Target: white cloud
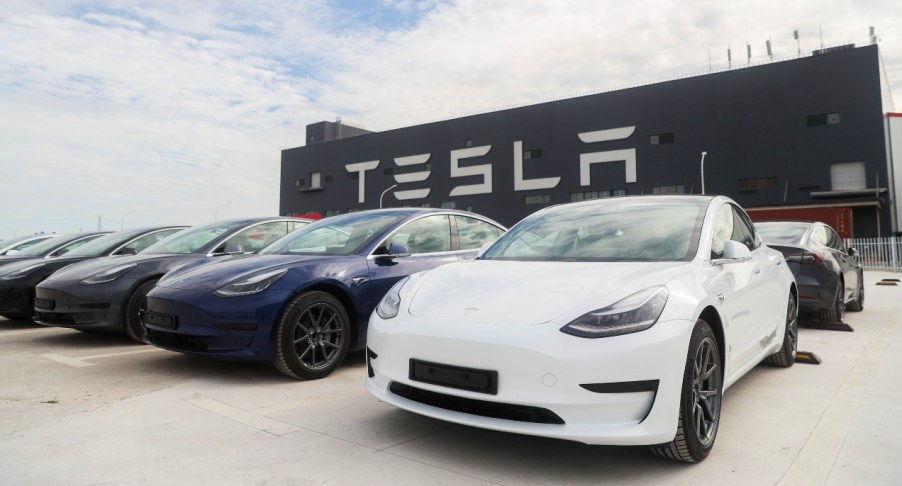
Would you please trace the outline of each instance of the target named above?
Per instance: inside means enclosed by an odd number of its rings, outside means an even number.
[[[867,26],[876,25],[888,76],[898,95],[902,90],[902,5],[891,1],[852,2],[829,0],[812,7],[810,2],[743,1],[655,2],[497,0],[341,2],[315,1],[213,2],[113,0],[101,5],[91,2],[11,2],[0,16],[0,167],[4,202],[0,206],[0,237],[38,230],[67,231],[95,227],[97,214],[103,214],[106,228],[116,228],[120,217],[130,211],[129,226],[170,222],[196,224],[211,219],[216,206],[231,200],[220,217],[278,212],[279,150],[303,144],[305,124],[341,117],[361,122],[375,130],[707,71],[709,49],[715,69],[725,66],[727,45],[732,47],[734,65],[745,65],[745,42],[753,44],[753,62],[766,62],[764,41],[771,38],[776,58],[796,55],[792,31],[800,29],[803,53],[820,46],[820,25],[825,44],[867,43]]]

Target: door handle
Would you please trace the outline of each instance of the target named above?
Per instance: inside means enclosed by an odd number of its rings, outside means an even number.
[[[755,267],[754,272],[755,275],[757,275],[761,273],[761,271],[759,267]]]
[[[717,299],[718,297],[719,301],[723,302],[725,298],[724,293],[721,292],[717,294]]]

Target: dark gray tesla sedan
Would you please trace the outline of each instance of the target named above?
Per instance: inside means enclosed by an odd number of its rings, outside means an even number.
[[[310,222],[308,219],[277,217],[223,220],[185,230],[148,248],[137,255],[82,262],[56,272],[37,286],[35,296],[35,322],[42,325],[64,327],[85,331],[99,331],[103,330],[124,332],[135,341],[143,342],[144,328],[142,322],[147,294],[164,274],[177,267],[209,261],[224,256],[250,253],[260,250],[290,232]]]
[[[864,294],[863,273],[854,248],[847,248],[840,237],[829,225],[819,222],[782,221],[754,223],[766,245],[783,253],[789,268],[795,276],[799,291],[799,306],[801,312],[815,313],[821,322],[836,323],[842,322],[845,310],[862,311],[864,304]]]

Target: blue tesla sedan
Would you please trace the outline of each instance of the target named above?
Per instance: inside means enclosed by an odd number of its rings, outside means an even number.
[[[475,258],[479,248],[501,236],[507,229],[490,219],[464,211],[412,208],[356,212],[327,218],[297,230],[255,255],[197,267],[184,267],[166,275],[147,296],[146,339],[149,343],[170,350],[225,359],[273,363],[280,372],[297,379],[317,379],[327,376],[341,363],[347,352],[364,348],[368,318],[381,299],[397,281],[413,273],[461,260]]]

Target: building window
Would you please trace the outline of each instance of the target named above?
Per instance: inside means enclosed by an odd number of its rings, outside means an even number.
[[[457,204],[453,201],[449,201],[447,202],[442,202],[440,206],[443,209],[455,209]]]
[[[296,187],[303,187],[305,184],[305,179],[296,179]]]
[[[328,217],[335,216],[341,214],[341,211],[337,209],[328,209],[330,210],[325,210],[324,215],[324,217]]]
[[[542,194],[538,195],[525,196],[524,199],[525,204],[529,205],[540,204],[550,204],[550,195],[546,194]]]
[[[466,211],[471,212],[473,211],[473,206],[471,205],[467,205],[465,209]]]
[[[421,203],[420,207],[425,208],[431,208],[431,204],[429,203]]]
[[[831,190],[835,191],[844,190],[860,190],[866,188],[866,184],[865,165],[863,161],[854,161],[852,162],[845,162],[833,163],[830,165],[831,185]]]
[[[745,191],[755,191],[761,189],[773,188],[777,187],[777,177],[767,177],[763,178],[742,179],[738,180],[740,192]]]
[[[570,193],[570,198],[571,202],[575,202],[603,198],[622,196],[626,196],[626,189],[617,189],[613,190],[591,191]]]
[[[542,148],[535,149],[524,150],[523,155],[524,160],[542,158]]]
[[[840,123],[840,113],[828,113],[826,114],[822,114],[808,115],[807,120],[807,126],[817,126],[837,124]]]
[[[668,144],[674,142],[674,132],[669,132],[667,133],[658,134],[650,136],[650,144],[654,145],[659,144]]]
[[[685,194],[685,189],[684,185],[667,185],[663,186],[652,186],[652,194]]]
[[[310,188],[320,188],[321,186],[321,173],[319,172],[311,172],[310,175]]]
[[[331,182],[333,176],[330,174],[326,174],[324,177],[325,182]]]
[[[465,142],[465,147],[472,147],[473,145],[472,139],[466,139]]]
[[[348,208],[346,212],[348,213],[352,213],[360,211],[360,209],[358,208]]]

